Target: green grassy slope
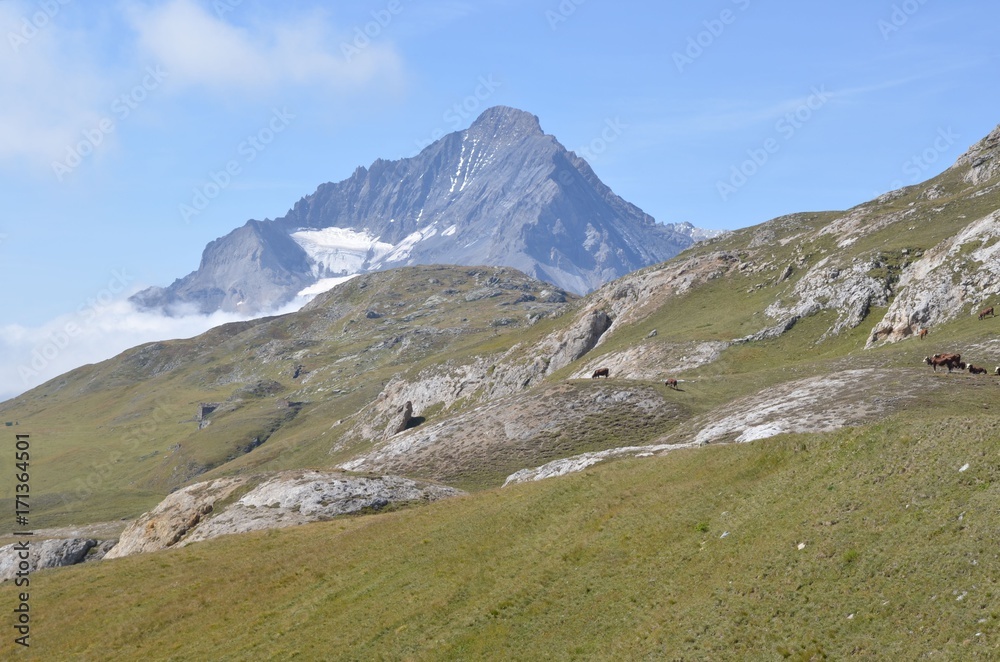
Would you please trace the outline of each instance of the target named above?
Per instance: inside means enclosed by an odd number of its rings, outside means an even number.
[[[747,445],[710,447],[659,458],[618,462],[562,479],[490,491],[417,509],[220,539],[182,549],[39,573],[32,578],[32,648],[18,659],[597,659],[842,659],[853,655],[882,659],[914,659],[935,654],[945,659],[995,659],[1000,653],[1000,492],[1000,415],[987,411],[978,416],[924,415],[827,435],[783,437]],[[14,588],[0,587],[0,604],[13,604]],[[9,636],[0,645],[0,655],[13,654]]]
[[[127,351],[113,359],[74,370],[0,406],[0,420],[18,421],[17,432],[31,434],[33,447],[33,521],[37,528],[137,516],[160,501],[170,490],[216,473],[333,466],[329,451],[339,433],[330,431],[332,422],[349,417],[377,396],[385,382],[397,374],[410,374],[445,357],[454,360],[506,350],[517,341],[541,337],[559,322],[545,317],[574,306],[527,299],[548,286],[509,269],[430,266],[362,276],[319,298],[304,311],[285,316],[224,325],[192,339],[151,343]],[[219,403],[208,427],[200,430],[196,416],[200,403]],[[476,300],[475,295],[485,287],[501,294]],[[0,505],[12,504],[13,492],[4,492]],[[299,378],[293,376],[297,364],[305,367]],[[543,317],[530,325],[528,315]],[[283,401],[300,403],[288,408]]]

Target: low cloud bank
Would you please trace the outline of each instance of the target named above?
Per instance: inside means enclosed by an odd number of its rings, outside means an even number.
[[[106,360],[128,349],[144,343],[173,339],[194,337],[220,324],[294,312],[314,297],[301,296],[280,309],[249,315],[219,312],[209,315],[196,314],[168,316],[156,311],[141,310],[125,299],[114,300],[104,305],[94,304],[70,314],[62,315],[35,327],[13,324],[0,327],[0,401],[5,401],[78,367]]]

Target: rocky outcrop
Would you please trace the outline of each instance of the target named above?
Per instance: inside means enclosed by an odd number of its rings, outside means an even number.
[[[879,271],[881,264],[879,255],[870,255],[865,259],[857,260],[844,264],[833,257],[824,257],[817,262],[796,282],[786,304],[784,299],[777,301],[766,308],[765,313],[773,319],[779,320],[778,324],[764,331],[762,335],[750,339],[762,339],[775,337],[791,329],[798,320],[815,314],[824,309],[837,311],[837,321],[827,330],[827,335],[835,335],[846,329],[855,328],[864,321],[872,307],[888,305],[891,289],[887,274],[883,277]]]
[[[169,496],[154,509],[140,517],[123,532],[120,541],[104,558],[115,558],[188,544],[228,534],[285,527],[330,519],[336,516],[366,510],[378,510],[392,504],[430,501],[463,494],[454,488],[392,476],[366,477],[352,476],[337,472],[289,471],[250,477],[226,478],[192,485]],[[235,499],[238,490],[246,493]]]
[[[388,438],[397,434],[407,429],[413,418],[413,406],[411,401],[407,400],[397,411],[395,417],[390,422],[385,431],[384,438]]]
[[[374,403],[368,407],[338,447],[352,440],[384,440],[406,429],[413,411],[423,411],[435,405],[442,405],[446,408],[463,398],[494,399],[516,394],[538,383],[545,377],[579,359],[592,349],[612,325],[612,318],[602,309],[582,311],[567,329],[549,335],[539,343],[527,348],[517,344],[500,356],[474,358],[471,363],[456,366],[450,363],[421,372],[415,380],[394,379],[386,385]]]
[[[806,378],[772,386],[758,393],[727,403],[718,409],[692,419],[649,445],[621,447],[562,458],[534,468],[522,469],[508,476],[504,485],[542,480],[581,471],[595,464],[611,459],[660,455],[680,449],[722,443],[744,443],[789,433],[820,433],[863,424],[901,410],[918,395],[904,386],[913,383],[915,372],[906,370],[857,369]],[[941,382],[922,382],[922,390],[940,388]]]
[[[30,540],[28,544],[28,572],[49,568],[73,565],[82,562],[87,556],[88,552],[98,544],[96,540],[76,538],[74,539],[50,539],[38,541]],[[16,543],[0,547],[0,582],[15,578],[20,568],[19,564],[21,560],[19,554],[23,554]]]
[[[619,385],[613,380],[587,380],[582,383],[562,383],[539,387],[528,392],[494,400],[436,423],[429,423],[397,435],[368,452],[340,465],[344,470],[383,473],[400,473],[424,476],[445,482],[489,467],[518,468],[582,444],[600,448],[619,437],[609,431],[615,421],[641,422],[648,435],[655,436],[688,413],[685,406],[668,400],[653,386]]]
[[[915,398],[917,394],[906,388],[894,388],[896,380],[908,383],[912,376],[901,371],[891,373],[869,369],[857,369],[792,381],[770,387],[754,395],[738,399],[726,405],[723,410],[692,420],[681,433],[699,444],[730,442],[739,443],[763,439],[783,433],[807,433],[826,432],[876,419]],[[937,385],[924,385],[923,388],[935,388]]]
[[[648,335],[646,340],[625,348],[605,353],[598,357],[580,362],[579,367],[574,370],[569,378],[578,379],[590,378],[595,370],[601,367],[608,367],[612,377],[617,379],[642,380],[659,382],[683,371],[688,371],[715,361],[731,343],[721,341],[693,342],[676,343],[672,342],[650,342],[656,335]]]
[[[985,138],[974,145],[956,161],[953,168],[969,168],[963,177],[965,182],[975,185],[980,185],[1000,175],[1000,126],[998,126]]]
[[[582,471],[595,464],[612,459],[619,459],[627,457],[647,457],[685,448],[692,448],[703,445],[697,441],[677,444],[659,444],[655,445],[622,447],[601,451],[582,454],[553,461],[535,468],[522,469],[507,477],[502,487],[513,484],[537,481],[561,476]]]
[[[280,528],[330,519],[337,516],[368,510],[375,511],[393,504],[434,501],[464,494],[459,489],[395,476],[363,477],[334,472],[300,471],[282,473],[267,480],[197,528],[183,541],[184,545],[222,535],[265,529]]]
[[[214,510],[215,504],[222,501],[249,481],[249,477],[235,477],[194,484],[177,491],[165,498],[157,507],[141,516],[123,531],[118,544],[106,554],[105,558],[110,559],[167,548],[176,544]]]
[[[980,308],[1000,295],[1000,212],[995,212],[970,224],[961,232],[927,251],[902,274],[898,286],[899,292],[884,316],[873,328],[867,344],[870,348],[881,342],[894,342],[908,337],[925,327],[930,327],[966,314],[977,314]]]

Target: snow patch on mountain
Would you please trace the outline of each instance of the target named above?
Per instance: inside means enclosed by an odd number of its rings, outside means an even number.
[[[376,261],[385,263],[400,262],[409,258],[412,250],[417,244],[436,235],[437,234],[436,223],[426,228],[413,232],[392,248],[390,252],[385,256],[383,260]]]
[[[301,230],[291,233],[291,238],[306,252],[312,263],[312,273],[317,278],[353,274],[367,269],[374,263],[379,262],[394,249],[394,245],[383,242],[367,232],[337,227],[330,227],[318,230]]]

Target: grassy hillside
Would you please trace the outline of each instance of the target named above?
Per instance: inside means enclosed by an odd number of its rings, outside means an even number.
[[[36,527],[133,517],[178,486],[230,473],[338,465],[436,478],[476,491],[468,496],[423,507],[208,541],[180,549],[35,574],[31,579],[33,644],[25,659],[815,659],[1000,659],[999,420],[996,377],[935,372],[920,363],[924,355],[953,350],[977,365],[1000,365],[999,321],[967,314],[999,293],[1000,255],[979,251],[1000,242],[1000,222],[971,224],[1000,208],[1000,183],[967,184],[960,168],[844,212],[794,214],[699,245],[667,263],[644,269],[577,301],[509,269],[418,267],[358,277],[292,315],[219,327],[197,338],[144,345],[96,366],[85,366],[0,406],[0,417],[32,435],[32,524]],[[613,462],[559,479],[498,489],[507,472],[585,451],[694,439],[713,444],[660,457]],[[423,397],[417,429],[395,434],[400,404]],[[874,343],[875,326],[905,307],[885,337],[898,342]],[[750,444],[714,445],[752,431],[758,440],[775,430],[786,433]],[[917,340],[909,326],[933,318],[929,337]],[[925,267],[944,279],[903,281]],[[611,367],[614,380],[588,379],[597,366]],[[15,603],[15,587],[3,585],[0,604]],[[910,318],[923,294],[936,306]],[[614,320],[593,350],[595,326]],[[204,402],[217,407],[203,422],[196,415]],[[681,389],[666,388],[665,375],[681,378]],[[0,655],[13,654],[11,638],[0,643]]]
[[[991,393],[965,394],[982,412],[974,417],[927,413],[827,435],[790,436],[744,445],[709,447],[663,457],[613,463],[567,478],[489,491],[416,509],[215,540],[172,551],[38,573],[32,579],[32,649],[18,652],[18,659],[632,659],[840,659],[857,656],[879,659],[995,659],[1000,653],[1000,558],[995,544],[1000,534],[1000,418]],[[14,588],[0,587],[0,604],[13,604]],[[13,655],[9,636],[0,654]]]
[[[32,511],[34,526],[43,527],[134,517],[155,505],[172,489],[218,473],[333,466],[329,452],[341,432],[331,424],[350,417],[374,399],[392,376],[411,374],[444,358],[455,361],[504,351],[517,342],[541,337],[553,328],[563,311],[573,309],[575,296],[565,303],[543,301],[554,288],[506,268],[431,267],[412,268],[359,277],[320,297],[302,311],[285,316],[224,325],[192,339],[152,343],[134,348],[99,364],[80,367],[0,406],[0,420],[18,421],[17,431],[31,433],[33,446]],[[206,427],[200,427],[197,417],[201,402],[218,404]],[[13,492],[5,491],[0,504],[13,508]]]

